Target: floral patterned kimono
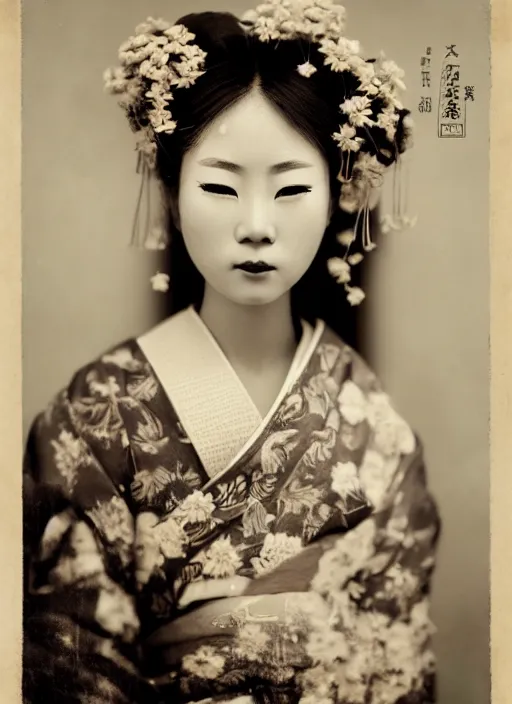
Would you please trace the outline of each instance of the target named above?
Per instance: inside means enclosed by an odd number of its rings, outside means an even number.
[[[24,469],[25,612],[24,617],[24,703],[140,704],[237,701],[288,704],[424,704],[434,701],[434,660],[430,646],[429,589],[440,526],[436,506],[427,489],[420,441],[396,411],[363,360],[319,320],[314,328],[305,324],[297,355],[278,398],[264,419],[259,415],[231,366],[193,308],[173,316],[139,340],[129,340],[82,369],[35,421],[28,440]],[[203,581],[247,578],[244,594],[181,605],[182,596]]]

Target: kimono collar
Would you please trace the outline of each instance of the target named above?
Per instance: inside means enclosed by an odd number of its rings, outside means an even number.
[[[243,384],[215,339],[194,308],[190,307],[170,317],[141,337],[137,341],[161,383],[208,475],[212,477],[227,466],[259,428],[264,421]],[[309,324],[303,323],[303,334],[287,378],[279,397],[294,376],[311,342],[313,331]]]

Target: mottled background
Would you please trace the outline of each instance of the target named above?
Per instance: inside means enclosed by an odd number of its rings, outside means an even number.
[[[444,527],[433,596],[440,678],[440,704],[486,704],[489,700],[489,460],[488,437],[489,390],[488,367],[489,291],[488,162],[489,49],[488,6],[483,0],[346,0],[349,37],[360,39],[369,56],[382,49],[406,69],[407,101],[416,123],[415,147],[407,159],[409,211],[419,216],[415,229],[380,237],[380,247],[371,259],[365,317],[367,355],[404,415],[420,433],[425,444],[432,488],[440,505]],[[250,4],[226,0],[221,7],[210,0],[171,3],[160,0],[43,0],[23,6],[23,322],[24,428],[76,369],[112,344],[147,329],[165,314],[164,302],[148,285],[160,255],[129,249],[128,244],[138,186],[132,135],[115,101],[102,92],[102,71],[116,62],[116,48],[148,14],[173,20],[185,12],[209,9],[245,10]],[[475,86],[475,101],[467,103],[467,136],[463,139],[437,138],[437,100],[442,61],[450,44],[455,44],[461,63],[461,84]],[[431,46],[431,89],[422,88],[420,59]],[[433,113],[418,113],[421,96],[432,96]],[[390,210],[390,183],[384,195],[383,211]]]

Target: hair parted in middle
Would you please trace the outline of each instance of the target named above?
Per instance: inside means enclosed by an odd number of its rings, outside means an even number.
[[[344,279],[345,270],[327,272],[327,262],[339,261],[340,244],[348,248],[356,241],[358,225],[362,234],[363,252],[374,246],[366,235],[371,217],[373,230],[377,219],[375,212],[361,219],[361,204],[344,207],[342,188],[351,182],[357,162],[377,165],[375,186],[379,185],[384,168],[396,162],[408,145],[409,129],[406,119],[410,113],[395,99],[391,123],[379,119],[390,108],[374,88],[371,106],[366,98],[353,108],[361,92],[361,78],[352,70],[333,70],[326,60],[326,52],[319,41],[300,35],[273,39],[247,30],[238,18],[227,12],[200,12],[181,17],[173,28],[181,27],[183,43],[192,39],[193,45],[186,54],[192,62],[193,80],[186,82],[186,89],[171,89],[172,98],[168,103],[170,115],[165,118],[172,128],[157,127],[150,117],[151,79],[137,76],[138,99],[134,94],[122,104],[134,129],[151,137],[151,145],[143,144],[164,190],[169,209],[167,222],[170,257],[171,304],[173,312],[191,304],[200,305],[205,283],[189,257],[175,216],[183,157],[196,143],[212,121],[256,88],[271,103],[289,124],[320,151],[328,164],[332,209],[332,214],[318,252],[308,271],[292,290],[292,303],[294,314],[310,320],[320,316],[349,342],[355,331],[347,329],[347,321],[355,317],[340,283],[358,284],[361,269]],[[128,71],[125,63],[121,74],[110,74],[111,90],[122,95]],[[137,29],[157,33],[171,26],[161,20],[151,20]],[[396,82],[400,83],[400,73],[394,62],[387,62]],[[364,254],[351,249],[350,256],[354,264],[362,260]],[[348,120],[343,128],[339,108],[347,105]],[[340,140],[351,138],[353,146],[344,149]],[[274,10],[279,3],[288,4],[294,0],[278,0],[270,4]],[[112,89],[116,78],[123,89]],[[363,62],[368,67],[376,62],[370,59]],[[330,0],[315,1],[330,5]],[[350,109],[357,119],[352,122]]]

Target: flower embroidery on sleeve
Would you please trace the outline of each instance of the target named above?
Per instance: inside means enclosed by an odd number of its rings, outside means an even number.
[[[259,557],[250,559],[257,575],[267,574],[277,567],[287,559],[292,557],[298,553],[303,549],[301,538],[296,536],[290,536],[284,533],[266,534]]]
[[[195,490],[185,498],[179,507],[175,511],[173,515],[180,523],[183,528],[188,524],[209,523],[212,517],[212,514],[216,507],[211,493],[205,494],[198,490]]]
[[[373,442],[376,449],[386,456],[390,456],[394,454],[409,454],[414,451],[416,444],[415,436],[409,426],[394,409],[387,394],[381,393],[370,393],[369,397],[368,410],[368,421],[374,432]]]
[[[216,679],[223,671],[225,663],[224,657],[218,654],[212,646],[202,646],[194,652],[185,656],[182,661],[182,670],[196,676],[211,680]]]
[[[54,453],[55,464],[59,472],[66,482],[68,491],[72,491],[77,481],[78,475],[78,470],[91,462],[87,447],[81,439],[76,437],[70,431],[62,430],[59,435],[57,440],[52,440],[51,443]]]
[[[344,383],[338,398],[339,409],[342,416],[346,421],[352,425],[356,425],[364,421],[367,416],[367,408],[368,402],[360,388],[353,382],[349,380]]]
[[[154,531],[155,537],[164,556],[169,559],[183,557],[185,554],[185,547],[187,543],[187,537],[185,532],[181,526],[173,517],[169,517],[155,526]]]
[[[225,578],[233,576],[242,565],[242,561],[236,549],[231,543],[231,536],[219,537],[202,555],[197,558],[203,563],[203,575],[214,578]]]
[[[360,500],[364,498],[362,488],[358,476],[358,471],[356,465],[352,462],[339,462],[332,468],[331,473],[332,480],[331,489],[339,495],[343,506],[346,505],[348,499],[353,498]]]
[[[134,538],[134,520],[124,500],[118,496],[113,496],[109,501],[97,502],[95,507],[87,511],[100,532],[105,538],[108,543],[116,546],[119,555],[124,564],[128,564],[132,558],[132,549]]]

